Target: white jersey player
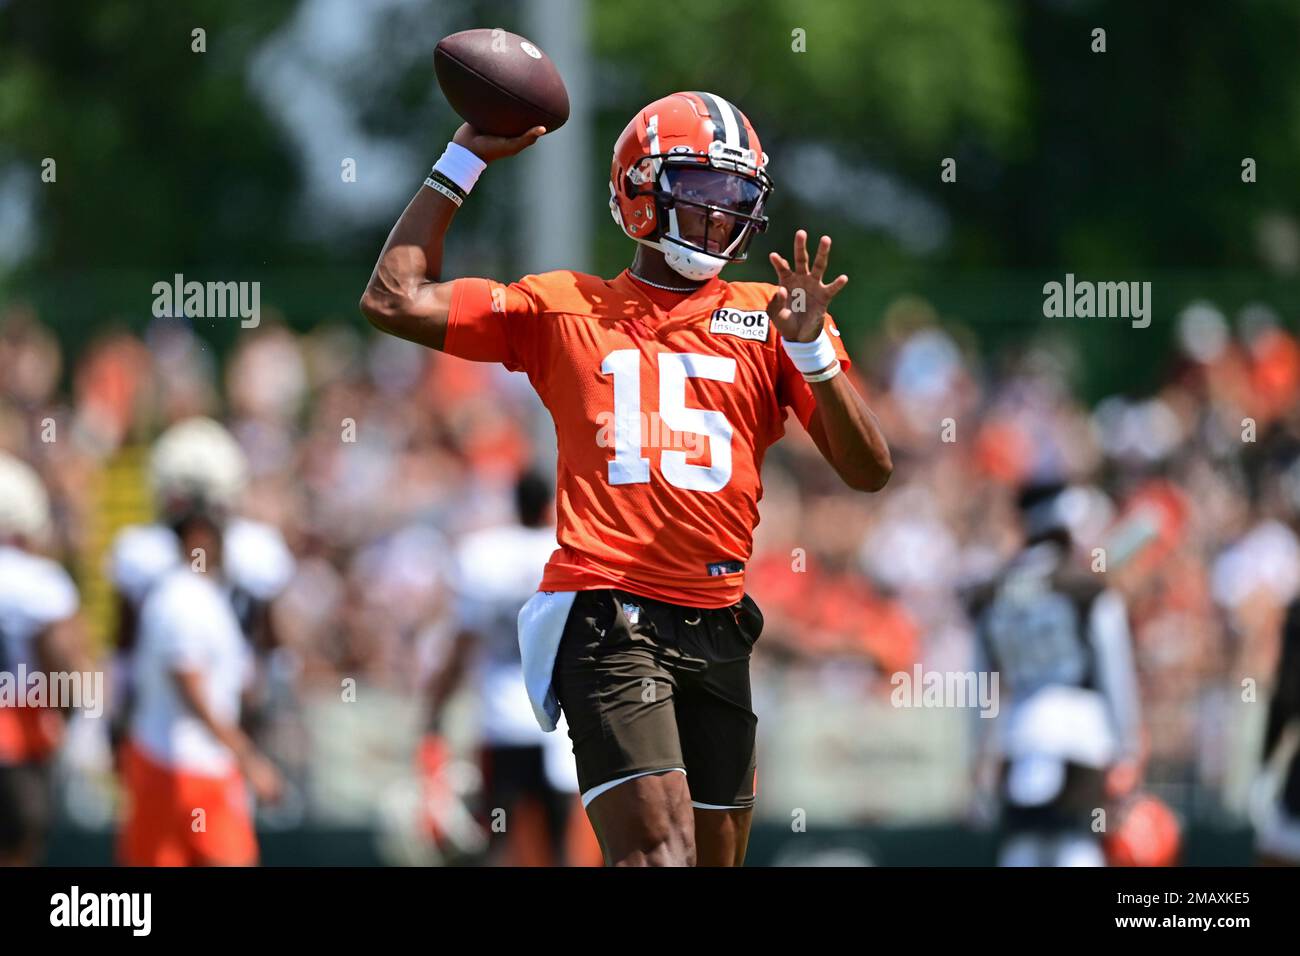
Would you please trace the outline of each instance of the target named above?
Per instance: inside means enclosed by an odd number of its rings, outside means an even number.
[[[448,660],[434,679],[431,695],[431,724],[436,734],[444,703],[464,678],[470,683],[479,706],[484,805],[488,815],[503,810],[508,818],[525,798],[536,802],[543,814],[552,863],[564,860],[568,829],[578,808],[576,767],[567,734],[542,732],[527,694],[522,668],[517,622],[520,609],[535,592],[546,564],[557,547],[554,528],[548,519],[552,506],[552,492],[545,480],[532,473],[521,476],[515,489],[519,524],[480,531],[464,537],[456,552],[454,580],[458,633]],[[489,850],[493,862],[506,858],[500,839]]]
[[[115,708],[113,733],[119,741],[127,723],[134,692],[132,684],[133,650],[138,638],[141,610],[152,589],[171,571],[185,564],[181,543],[175,531],[163,523],[125,527],[115,538],[109,557],[109,575],[117,594],[119,621],[113,675]],[[271,627],[270,605],[285,589],[295,573],[295,561],[278,528],[232,515],[223,528],[221,585],[237,618],[241,632],[255,652],[266,652],[276,644]],[[158,481],[185,482],[182,465],[166,465],[171,471],[160,479],[155,475],[154,490],[160,508],[166,507],[163,498],[175,492],[158,486]]]
[[[133,698],[122,755],[123,776],[130,798],[119,845],[119,858],[128,865],[249,865],[258,858],[246,785],[263,799],[276,799],[280,790],[279,775],[240,727],[242,698],[251,681],[253,657],[236,612],[225,562],[230,533],[226,520],[246,482],[246,462],[237,444],[219,423],[201,417],[176,424],[160,438],[151,457],[151,479],[166,529],[173,537],[176,559],[168,564],[160,552],[153,559],[160,568],[151,584],[141,592],[137,641],[130,658]]]
[[[63,720],[58,701],[28,701],[31,678],[42,672],[87,673],[77,589],[64,568],[32,550],[48,535],[49,511],[47,495],[37,475],[29,466],[8,454],[0,452],[0,673],[15,691],[14,700],[0,701],[0,865],[27,865],[40,861],[53,807],[52,762],[62,738]],[[104,702],[85,699],[82,706],[102,708]],[[82,693],[94,691],[93,681]]]

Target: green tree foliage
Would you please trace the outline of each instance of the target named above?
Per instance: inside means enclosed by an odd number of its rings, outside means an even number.
[[[40,269],[157,268],[164,263],[235,263],[284,255],[287,244],[286,212],[292,202],[297,174],[281,134],[249,89],[248,59],[261,41],[295,9],[292,0],[265,0],[255,3],[64,0],[19,0],[0,6],[0,169],[18,169],[39,184],[41,160],[49,156],[57,162],[57,187],[38,187],[36,202],[37,241],[30,265]],[[206,52],[193,52],[192,30],[206,30]]]
[[[1288,0],[1241,3],[1103,0],[662,0],[648,7],[614,0],[589,0],[600,161],[636,108],[675,89],[713,89],[745,108],[762,133],[778,185],[771,230],[735,278],[767,278],[766,250],[785,247],[799,225],[836,237],[836,264],[854,278],[836,308],[848,328],[873,325],[898,295],[916,291],[935,302],[943,319],[966,323],[989,348],[1017,341],[1041,322],[1041,284],[1068,271],[1097,278],[1156,281],[1154,328],[1122,343],[1082,328],[1097,389],[1158,376],[1174,313],[1192,295],[1218,297],[1229,310],[1258,295],[1283,306],[1295,300],[1294,277],[1300,266],[1300,86],[1293,79],[1300,6]],[[287,136],[251,88],[250,65],[269,37],[313,0],[146,2],[12,0],[0,3],[0,184],[16,170],[38,183],[42,157],[58,159],[58,189],[36,189],[37,241],[26,262],[29,277],[48,279],[56,270],[284,265],[335,278],[363,277],[371,262],[356,250],[378,248],[398,208],[377,210],[370,224],[305,238],[293,219],[303,173]],[[438,35],[477,25],[523,30],[518,3],[481,2],[375,7],[381,38],[368,62],[337,65],[365,134],[431,153],[456,122],[435,91],[428,56]],[[478,197],[457,223],[459,237],[476,248],[506,249],[527,206],[509,193],[514,177],[493,175],[493,194]],[[609,221],[595,181],[599,269],[614,272],[630,260],[630,245]],[[832,158],[818,190],[808,190],[809,155]],[[921,213],[931,242],[909,243],[904,234]],[[280,303],[309,322],[320,301]],[[207,30],[207,53],[191,52],[193,28]],[[945,158],[957,160],[957,183],[939,179]],[[1256,160],[1258,182],[1242,183],[1241,162]],[[1094,52],[1093,30],[1106,30],[1106,52]]]

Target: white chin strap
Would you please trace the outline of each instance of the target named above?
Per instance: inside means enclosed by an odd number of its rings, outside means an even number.
[[[707,253],[691,250],[672,242],[659,240],[650,240],[634,237],[635,242],[662,253],[667,265],[680,275],[691,281],[705,281],[718,275],[724,266],[730,261]]]
[[[688,280],[703,281],[717,276],[729,261],[703,252],[691,250],[672,242],[659,243],[667,265]]]

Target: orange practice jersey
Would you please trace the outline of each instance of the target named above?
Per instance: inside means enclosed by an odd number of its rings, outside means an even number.
[[[776,287],[765,283],[730,283],[714,278],[690,296],[659,296],[624,272],[612,281],[565,270],[526,277],[508,286],[478,277],[456,280],[444,351],[469,360],[503,363],[509,370],[525,372],[554,420],[558,445],[557,494],[558,549],[549,561],[540,589],[555,592],[617,587],[642,596],[694,607],[723,608],[740,600],[762,491],[760,471],[765,449],[783,435],[786,406],[806,428],[815,410],[815,397],[782,348],[764,310]],[[826,323],[842,364],[850,362],[829,316]]]

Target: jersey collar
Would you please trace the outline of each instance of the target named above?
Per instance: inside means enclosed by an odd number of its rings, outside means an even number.
[[[622,291],[629,292],[649,305],[655,313],[661,314],[670,319],[707,308],[722,298],[725,293],[726,283],[718,276],[713,277],[698,289],[691,293],[682,295],[679,302],[667,311],[656,304],[647,293],[647,288],[631,276],[630,269],[625,269],[610,284]]]

